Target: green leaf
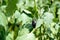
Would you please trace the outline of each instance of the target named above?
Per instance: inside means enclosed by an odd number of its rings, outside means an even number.
[[[19,0],[17,4],[17,8],[20,9],[21,7],[21,10],[25,9],[29,7],[33,7],[34,5],[34,1],[32,0]]]
[[[54,16],[53,15],[52,13],[47,12],[45,13],[44,14],[44,22],[46,25],[50,25],[53,21]]]
[[[8,24],[6,16],[5,16],[1,10],[0,11],[0,24],[4,26],[6,26]]]
[[[13,15],[14,16],[12,17],[17,19],[17,22],[21,22],[22,21],[21,14],[17,9]]]
[[[16,8],[16,4],[18,1],[19,0],[15,0],[11,1],[13,0],[8,0],[8,3],[6,9],[6,16],[10,16],[13,15],[14,11],[15,13]]]
[[[19,36],[25,35],[29,33],[29,30],[26,28],[22,28],[24,29],[19,30],[18,35]]]
[[[13,40],[14,32],[12,32],[14,31],[10,32],[6,38],[6,40]]]
[[[32,18],[29,17],[25,14],[23,13],[21,14],[22,24],[24,24],[31,20]]]
[[[21,15],[19,11],[17,10],[16,10],[13,16],[16,18],[19,18]]]
[[[0,40],[5,40],[6,35],[5,32],[6,34],[4,26],[0,25]]]
[[[4,6],[1,6],[1,10],[5,13],[6,12],[5,8],[6,10],[6,5],[2,5]]]
[[[58,34],[56,33],[59,31],[55,30],[55,28],[51,27],[50,28],[52,32],[52,34]],[[53,29],[53,30],[52,31],[52,29]]]
[[[29,34],[18,37],[20,36],[18,36],[16,40],[35,40],[35,37],[33,33],[29,33]]]
[[[43,25],[43,19],[38,19],[36,24],[36,28],[40,27],[41,25],[42,23]]]
[[[58,14],[57,12],[59,21],[60,23],[60,9],[58,9]]]
[[[56,33],[60,27],[57,23],[55,27],[55,29],[57,30]]]

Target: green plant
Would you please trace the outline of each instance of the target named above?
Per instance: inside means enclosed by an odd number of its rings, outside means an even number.
[[[0,40],[60,40],[60,1],[58,0],[0,0]]]

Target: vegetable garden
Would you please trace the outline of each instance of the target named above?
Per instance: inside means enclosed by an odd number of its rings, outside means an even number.
[[[0,40],[60,40],[60,0],[0,0]]]

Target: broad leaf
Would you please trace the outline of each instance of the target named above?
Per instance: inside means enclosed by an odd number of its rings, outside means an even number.
[[[52,13],[47,12],[45,13],[44,14],[44,22],[46,26],[52,25],[50,24],[54,21],[53,20],[54,17]]]
[[[16,40],[35,40],[35,37],[33,33],[29,33],[29,34],[18,37],[20,36],[18,36]]]
[[[19,36],[25,35],[29,33],[29,30],[26,28],[22,28],[24,29],[19,30],[18,35]]]
[[[19,0],[15,0],[11,1],[13,0],[8,0],[8,3],[6,9],[6,15],[9,16],[13,15],[14,11],[15,13],[16,8],[16,4],[18,1]]]
[[[24,24],[31,20],[32,19],[25,14],[23,13],[22,12],[21,17],[23,23],[21,24]]]
[[[40,27],[41,25],[42,23],[43,25],[43,19],[38,19],[36,24],[36,28]]]
[[[6,40],[13,40],[14,32],[12,32],[14,31],[10,32],[6,38]]]
[[[8,22],[7,23],[7,18],[6,17],[0,9],[0,24],[4,26],[6,26]]]

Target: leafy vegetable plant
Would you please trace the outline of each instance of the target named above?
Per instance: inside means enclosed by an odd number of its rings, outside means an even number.
[[[60,40],[60,1],[58,0],[0,0],[0,40]]]

